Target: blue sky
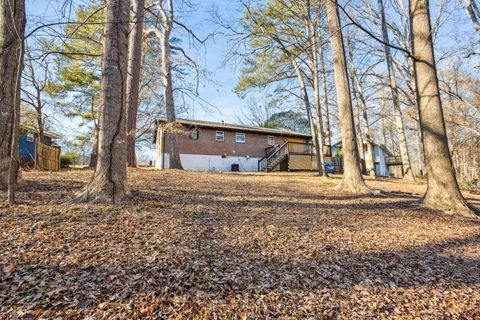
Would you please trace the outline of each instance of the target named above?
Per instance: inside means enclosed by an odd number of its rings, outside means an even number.
[[[214,106],[205,111],[199,104],[195,104],[187,116],[191,118],[219,121],[236,122],[238,115],[245,111],[246,100],[239,98],[233,91],[239,75],[240,67],[230,61],[225,68],[222,63],[229,48],[229,42],[219,33],[203,47],[197,48],[189,47],[188,40],[184,39],[183,47],[196,59],[200,66],[208,71],[213,82],[202,82],[200,89],[201,98]],[[220,28],[212,22],[210,13],[214,7],[225,20],[235,22],[242,13],[237,1],[214,0],[192,0],[196,5],[194,10],[185,11],[183,7],[177,6],[179,19],[193,29],[201,39]],[[59,18],[66,22],[67,17],[61,18],[62,13],[68,13],[61,5],[67,0],[26,0],[27,8],[28,25],[30,29],[41,21],[42,23],[58,22]],[[445,34],[450,39],[454,38],[459,39],[472,36],[473,27],[467,17],[461,3],[454,0],[449,3],[450,11],[449,18],[455,21],[455,25],[450,25],[442,29],[444,34],[438,39],[445,39]],[[455,50],[450,41],[436,42],[436,47],[443,47],[441,51]],[[436,16],[437,5],[433,0],[431,4],[432,18]],[[70,0],[75,4],[85,4],[91,0]],[[72,10],[71,17],[75,17]],[[173,1],[177,4],[182,1]]]
[[[195,57],[200,66],[207,70],[214,82],[202,83],[199,91],[201,98],[213,106],[205,111],[198,103],[194,103],[188,117],[199,119],[218,121],[236,122],[236,115],[240,114],[247,101],[242,100],[232,91],[237,81],[239,70],[234,66],[223,67],[222,63],[228,50],[228,44],[225,38],[220,34],[210,41],[203,47],[191,47],[186,40],[183,45],[188,52]],[[188,26],[195,30],[197,35],[201,38],[219,29],[212,21],[210,13],[214,7],[224,18],[232,20],[238,16],[239,12],[230,1],[209,0],[198,2],[194,12],[183,13],[180,7],[178,15],[181,20],[183,14],[188,14]],[[62,6],[63,0],[26,0],[27,8],[28,28],[32,28],[36,24],[41,21],[45,23],[58,22],[62,12]],[[85,0],[73,0],[75,4],[89,3]],[[66,21],[68,17],[63,17],[61,21]]]
[[[223,67],[223,62],[230,46],[227,40],[221,34],[217,34],[214,39],[209,41],[204,47],[190,47],[188,39],[184,38],[183,46],[190,55],[194,57],[201,67],[205,69],[213,82],[202,82],[199,90],[201,98],[214,107],[204,110],[197,102],[184,117],[215,121],[238,122],[238,117],[246,111],[247,99],[241,99],[233,91],[240,72],[240,66],[230,61]],[[446,54],[445,59],[438,66],[444,66],[449,64],[449,60],[463,58],[464,54],[459,55],[462,45],[471,42],[478,42],[478,37],[462,6],[464,1],[454,0],[448,3],[448,19],[443,27],[436,44],[438,51],[456,53],[452,55]],[[215,8],[223,19],[235,23],[242,12],[236,0],[191,0],[197,4],[195,10],[185,11],[179,8],[178,13],[179,19],[190,27],[201,38],[219,29],[217,25],[212,22],[210,12]],[[26,0],[27,6],[27,28],[31,30],[39,23],[50,23],[59,21],[59,16],[62,21],[68,21],[68,11],[61,7],[64,0]],[[62,132],[67,136],[73,137],[76,125],[69,120],[64,121],[56,131]],[[442,0],[431,1],[432,17],[436,18],[438,7],[437,2]],[[479,63],[477,58],[465,60],[465,64],[475,65]],[[91,0],[70,0],[77,4],[87,3]],[[468,68],[470,72],[478,74],[473,68]],[[74,9],[69,17],[74,17]]]

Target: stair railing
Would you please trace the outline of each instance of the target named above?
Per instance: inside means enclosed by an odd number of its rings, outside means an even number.
[[[269,149],[263,157],[259,160],[258,161],[258,171],[262,171],[262,170],[267,168],[267,159],[273,154],[280,148],[280,145],[276,145],[269,148]]]
[[[268,170],[270,166],[272,170],[279,163],[277,163],[278,159],[282,158],[288,154],[288,141],[279,146],[279,148],[266,159],[266,168],[268,172]],[[276,164],[273,166],[271,165]]]

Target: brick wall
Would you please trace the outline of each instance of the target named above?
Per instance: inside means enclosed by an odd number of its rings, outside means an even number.
[[[275,144],[280,144],[287,140],[293,142],[305,142],[304,138],[282,136],[265,133],[253,133],[238,131],[234,131],[223,129],[218,130],[207,128],[198,128],[199,132],[198,140],[189,139],[188,131],[177,134],[177,141],[180,154],[224,155],[229,156],[240,156],[261,157],[265,154],[265,149],[269,147],[267,139],[268,136],[275,136]],[[245,143],[237,143],[235,140],[235,135],[237,132],[245,134]],[[224,142],[216,141],[216,131],[224,131]],[[165,153],[169,153],[168,145],[165,143]]]

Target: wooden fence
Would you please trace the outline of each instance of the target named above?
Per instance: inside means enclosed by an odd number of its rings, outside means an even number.
[[[61,151],[60,147],[49,146],[42,143],[36,140],[35,164],[35,168],[39,170],[56,171],[60,171],[60,151]]]

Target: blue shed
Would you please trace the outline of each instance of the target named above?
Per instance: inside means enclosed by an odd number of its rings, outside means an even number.
[[[20,127],[19,150],[19,156],[22,163],[29,164],[34,164],[35,160],[35,156],[36,144],[38,140],[38,132],[37,128],[25,124],[21,124]],[[49,131],[43,131],[44,139],[43,144],[49,146],[55,146],[55,140],[62,137]]]

